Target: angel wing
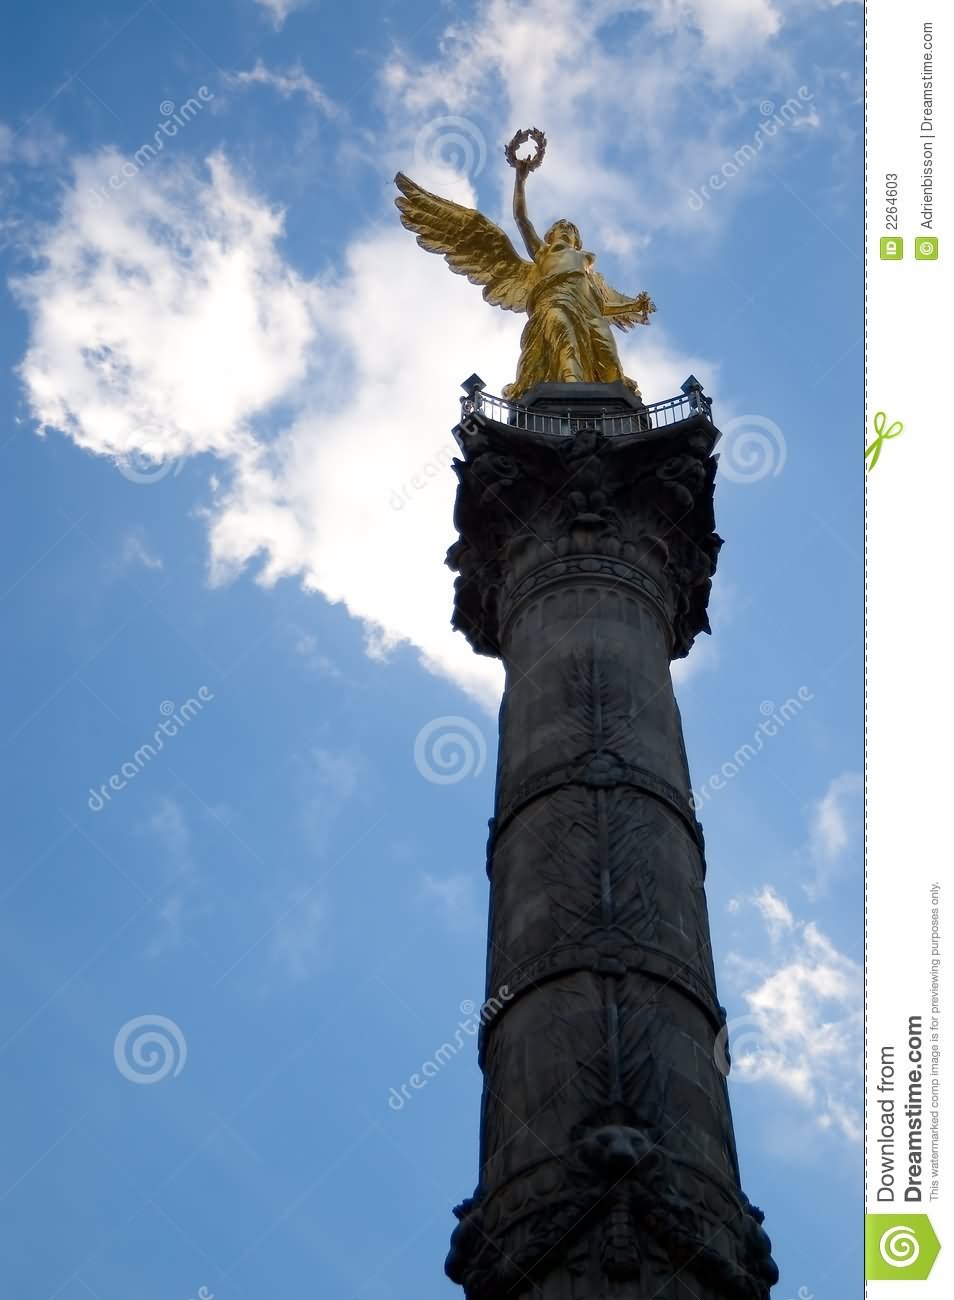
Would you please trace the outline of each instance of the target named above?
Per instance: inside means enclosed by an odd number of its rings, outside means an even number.
[[[627,331],[637,324],[648,324],[649,315],[657,309],[647,293],[642,292],[635,298],[628,297],[613,289],[599,272],[591,270],[590,275],[597,286],[603,299],[603,314],[615,325],[623,331]]]
[[[442,254],[453,272],[467,277],[472,283],[483,286],[483,297],[490,304],[514,311],[526,311],[528,295],[535,276],[535,265],[519,255],[502,229],[480,213],[426,191],[401,172],[394,180],[402,195],[395,199],[404,226],[416,234],[418,244],[426,250]]]

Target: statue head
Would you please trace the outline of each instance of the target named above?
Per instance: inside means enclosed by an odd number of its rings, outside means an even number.
[[[548,245],[558,238],[564,239],[574,247],[578,249],[582,248],[581,236],[578,227],[567,219],[559,219],[545,232],[544,243]]]

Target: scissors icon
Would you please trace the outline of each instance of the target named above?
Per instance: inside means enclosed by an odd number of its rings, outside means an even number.
[[[886,412],[880,411],[874,415],[873,424],[877,436],[865,450],[865,459],[871,458],[866,470],[870,473],[880,456],[883,443],[885,440],[899,436],[903,432],[904,426],[900,421],[895,421],[888,427]]]

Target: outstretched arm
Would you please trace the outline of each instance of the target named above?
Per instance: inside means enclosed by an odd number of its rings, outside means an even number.
[[[648,294],[643,292],[634,297],[622,294],[612,288],[600,273],[590,269],[590,275],[601,294],[603,315],[625,332],[637,324],[648,324],[650,315],[657,309]]]
[[[518,158],[516,166],[516,172],[513,201],[513,213],[516,224],[522,236],[530,258],[535,259],[537,252],[542,247],[542,242],[529,219],[527,211],[525,192],[526,177],[530,173],[524,160]]]

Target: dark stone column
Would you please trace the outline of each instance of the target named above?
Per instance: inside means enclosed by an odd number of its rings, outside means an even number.
[[[656,430],[625,389],[582,385],[541,387],[528,402],[535,410],[571,412],[563,435],[542,419],[539,433],[480,418],[467,422],[455,518],[461,537],[447,555],[457,577],[454,622],[477,652],[501,657],[506,667],[495,806],[488,848],[491,899],[487,987],[479,1054],[484,1076],[479,1186],[461,1207],[446,1270],[472,1300],[761,1300],[777,1277],[759,1212],[741,1192],[726,1085],[716,1061],[724,1058],[724,1014],[716,995],[705,894],[702,832],[692,808],[687,760],[668,666],[707,625],[706,606],[719,547],[713,516],[716,429],[701,412]],[[599,410],[633,412],[629,420],[604,437]]]

